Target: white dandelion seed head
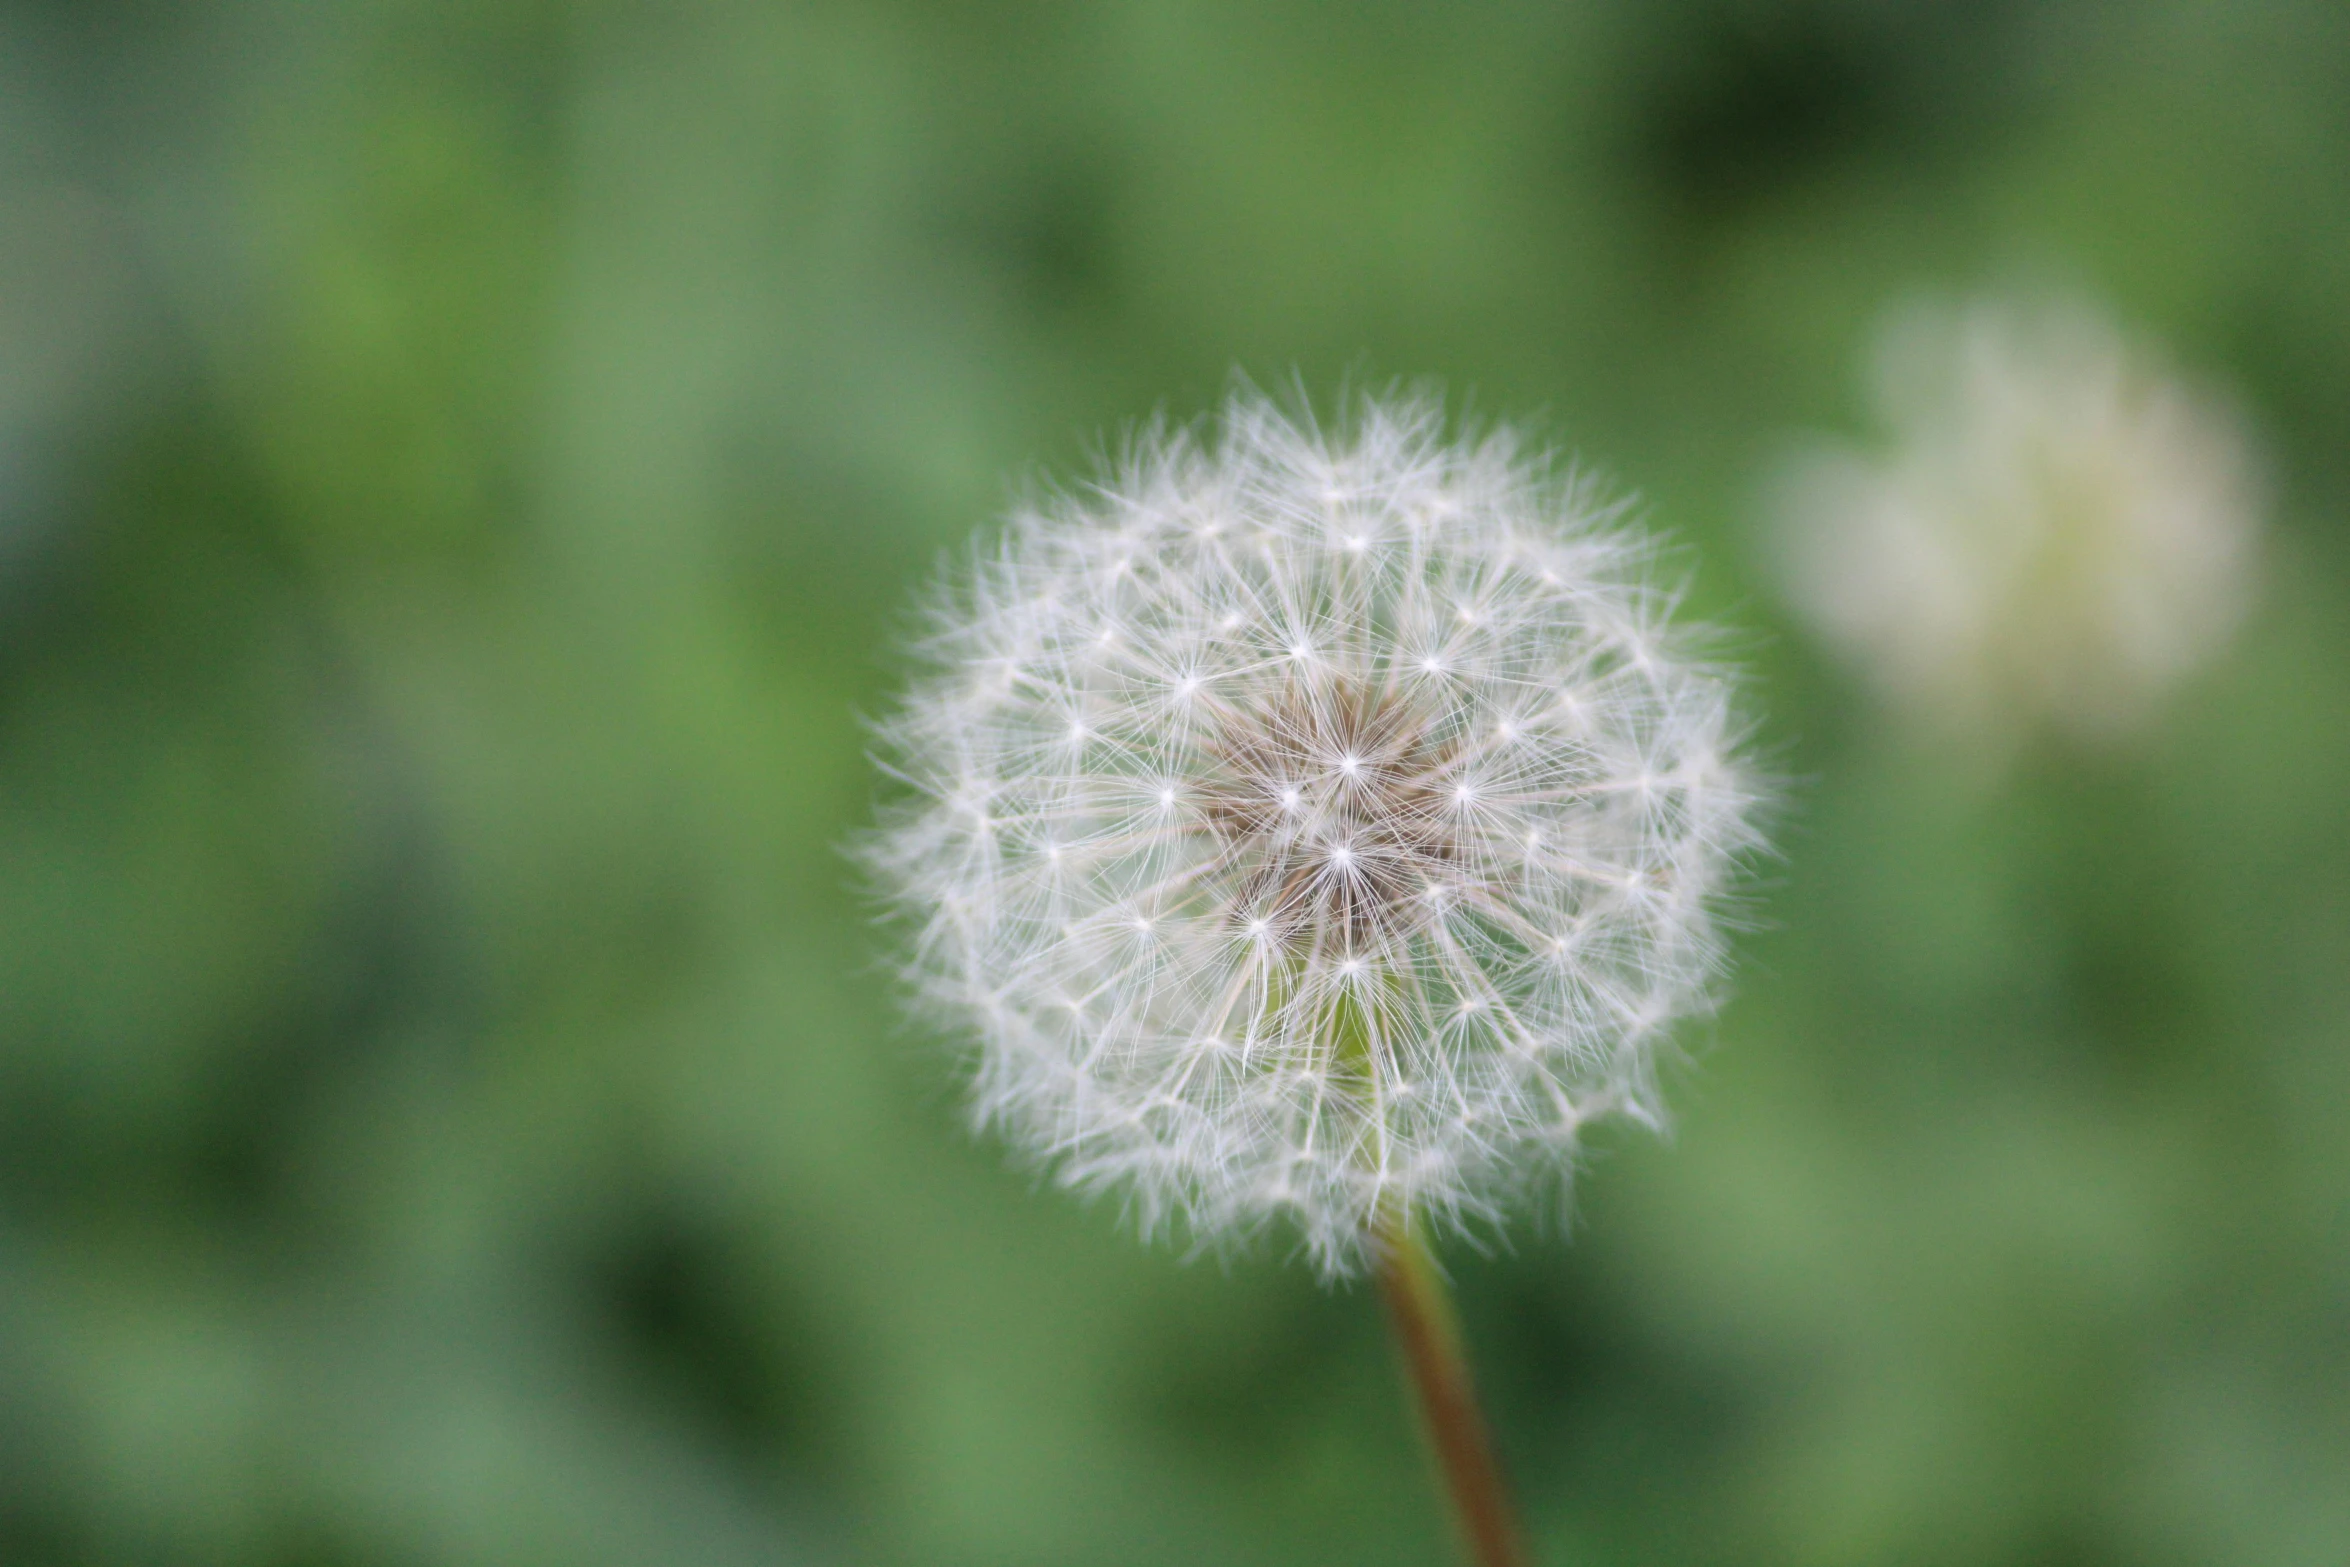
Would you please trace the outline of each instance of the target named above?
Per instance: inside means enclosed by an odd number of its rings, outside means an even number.
[[[2251,603],[2261,508],[2255,462],[2228,406],[2171,375],[2146,345],[2132,342],[2092,307],[2078,300],[1982,298],[1960,306],[1917,304],[1889,315],[1875,345],[1873,400],[1890,439],[1881,450],[1819,449],[1784,473],[1772,505],[1782,573],[1791,603],[1899,709],[1935,726],[2005,743],[2036,725],[2095,740],[2143,726],[2172,685],[2223,647]]]
[[[1442,1226],[1490,1223],[1531,1186],[1566,1175],[1582,1125],[1609,1112],[1659,1120],[1654,1064],[1671,1020],[1701,1004],[1720,957],[1719,896],[1756,836],[1727,681],[1670,634],[1640,539],[1506,432],[1449,442],[1433,401],[1370,399],[1335,433],[1240,394],[1212,431],[1150,433],[1107,481],[1020,514],[941,589],[918,680],[881,733],[888,768],[911,786],[863,848],[910,930],[908,972],[922,1000],[976,1040],[975,1111],[1071,1186],[1122,1193],[1146,1232],[1173,1226],[1210,1247],[1288,1225],[1327,1278],[1360,1271],[1383,1211]]]

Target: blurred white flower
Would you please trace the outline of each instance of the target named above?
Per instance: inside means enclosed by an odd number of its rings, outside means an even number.
[[[2091,740],[2139,727],[2177,679],[2217,653],[2243,617],[2251,600],[2261,498],[2244,438],[2227,406],[2175,379],[2154,356],[2082,303],[2050,299],[2029,303],[1981,300],[1959,307],[1914,307],[1890,317],[1877,343],[1872,393],[1891,440],[1883,452],[1824,449],[1790,466],[1773,495],[1775,533],[1787,594],[1819,631],[1896,705],[1931,723],[2003,744],[2042,724]]]
[[[1286,1220],[1327,1277],[1359,1272],[1386,1216],[1447,1225],[1489,1220],[1530,1183],[1564,1176],[1581,1125],[1610,1111],[1655,1120],[1653,1059],[1669,1021],[1699,1003],[1719,954],[1713,909],[1734,860],[1755,841],[1727,685],[1666,634],[1667,602],[1642,584],[1643,544],[1506,433],[1447,445],[1432,401],[1365,402],[1346,433],[1320,431],[1243,394],[1211,434],[1151,433],[1108,480],[1021,514],[942,589],[918,682],[882,733],[887,765],[912,788],[864,847],[912,929],[910,974],[926,1002],[977,1037],[976,1112],[1074,1187],[1121,1191],[1147,1232],[1171,1225],[1214,1247]]]

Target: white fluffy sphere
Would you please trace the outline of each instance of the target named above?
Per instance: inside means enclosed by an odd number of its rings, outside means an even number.
[[[1384,1215],[1443,1225],[1490,1219],[1528,1187],[1566,1174],[1581,1125],[1611,1111],[1657,1118],[1654,1059],[1669,1022],[1699,1003],[1719,957],[1715,905],[1754,831],[1726,680],[1676,647],[1638,538],[1506,433],[1450,444],[1432,402],[1367,400],[1342,432],[1327,432],[1244,394],[1212,431],[1150,434],[1108,480],[1015,516],[1003,537],[947,578],[921,650],[927,666],[881,734],[886,766],[910,787],[864,847],[911,930],[908,969],[922,999],[977,1041],[976,1110],[1069,1185],[1122,1192],[1148,1231],[1172,1224],[1210,1246],[1286,1222],[1328,1277],[1360,1271]]]
[[[2254,599],[2263,508],[2257,461],[2230,405],[2173,375],[2150,345],[2130,339],[2086,301],[1990,296],[1959,304],[1915,304],[1888,317],[1877,342],[1873,397],[1890,438],[1875,450],[1829,445],[1789,465],[1775,495],[1777,542],[1788,596],[1825,639],[1902,711],[1967,739],[1980,758],[1999,760],[2035,725],[2088,740],[2113,740],[2148,725],[2172,687],[2224,649]]]

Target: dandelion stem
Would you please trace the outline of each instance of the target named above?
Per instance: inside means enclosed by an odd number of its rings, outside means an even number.
[[[1451,1496],[1456,1516],[1477,1567],[1529,1567],[1531,1559],[1479,1403],[1448,1289],[1420,1233],[1399,1214],[1382,1221],[1377,1274],[1399,1350],[1414,1391],[1423,1428]]]

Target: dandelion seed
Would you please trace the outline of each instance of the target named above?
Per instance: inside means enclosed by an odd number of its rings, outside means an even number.
[[[1107,482],[1025,513],[942,587],[918,680],[881,735],[892,771],[913,785],[864,848],[909,927],[909,976],[923,1001],[977,1039],[976,1113],[1075,1187],[1121,1192],[1146,1231],[1173,1227],[1212,1247],[1285,1226],[1328,1278],[1356,1275],[1376,1258],[1383,1215],[1435,1229],[1496,1222],[1531,1186],[1566,1175],[1581,1125],[1609,1111],[1656,1123],[1660,1026],[1702,1003],[1721,953],[1710,911],[1755,836],[1728,685],[1665,631],[1662,599],[1644,584],[1645,546],[1508,433],[1449,443],[1432,402],[1367,400],[1343,431],[1321,430],[1243,394],[1212,431],[1151,434]],[[959,768],[985,773],[992,832],[953,807]],[[1333,472],[1345,472],[1349,529],[1334,552],[1320,519]],[[970,682],[971,668],[1019,669],[1018,681]]]

